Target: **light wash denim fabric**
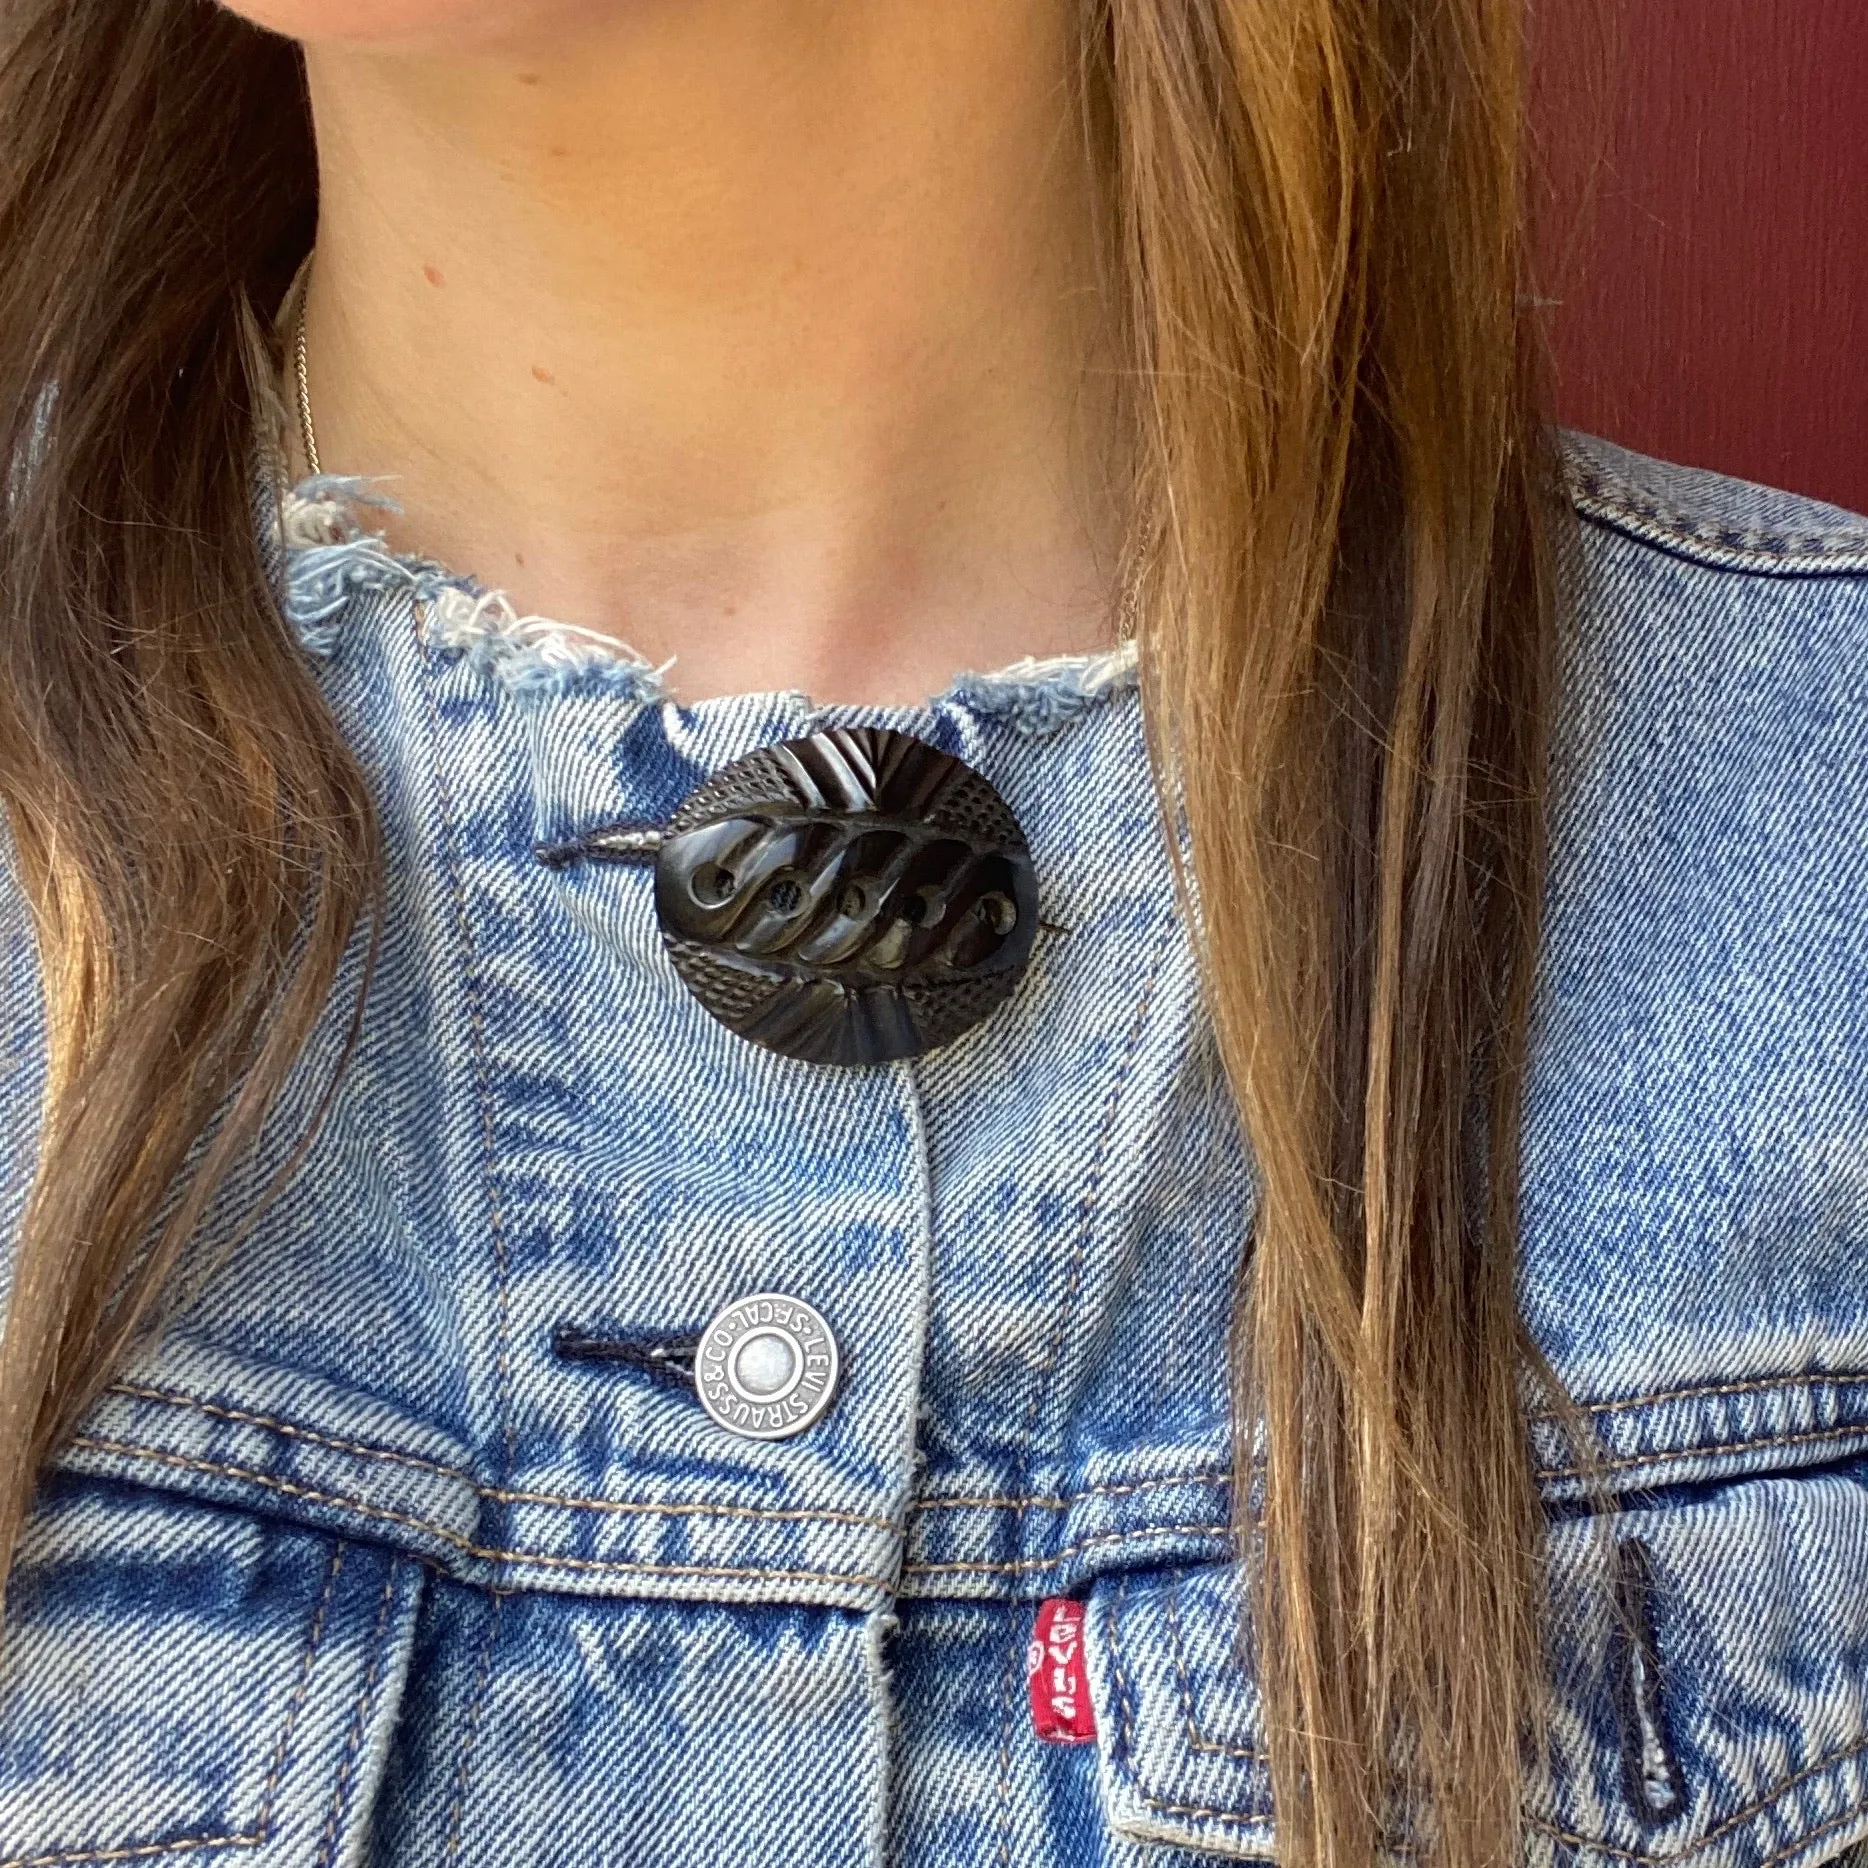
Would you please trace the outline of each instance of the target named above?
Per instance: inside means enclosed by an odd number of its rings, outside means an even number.
[[[1229,1538],[1226,1319],[1252,1212],[1252,1175],[1222,1084],[1157,821],[1132,666],[1121,654],[963,679],[925,708],[815,710],[796,694],[665,702],[654,670],[372,541],[356,484],[313,482],[288,500],[279,566],[287,608],[380,798],[389,866],[380,963],[356,1051],[310,1159],[248,1238],[233,1223],[298,1127],[340,1039],[355,965],[262,1157],[218,1205],[161,1336],[136,1355],[60,1459],[29,1532],[0,1666],[0,1865],[251,1862],[255,1868],[1174,1868],[1275,1850],[1258,1706]],[[1550,1515],[1551,1762],[1532,1787],[1525,1851],[1533,1867],[1801,1868],[1868,1836],[1868,520],[1578,441],[1570,454],[1581,527],[1565,641],[1548,922],[1525,1132],[1524,1313],[1598,1435],[1615,1514],[1592,1524],[1561,1440],[1536,1428]],[[830,719],[905,727],[990,776],[1030,835],[1048,927],[1016,996],[960,1042],[909,1064],[841,1071],[788,1061],[731,1036],[686,994],[661,950],[646,869],[541,863],[537,852],[601,825],[663,819],[702,778],[749,750]],[[795,1440],[736,1439],[674,1383],[553,1353],[554,1330],[689,1335],[731,1298],[775,1289],[825,1314],[847,1364],[835,1406]],[[0,887],[0,1239],[15,1227],[37,1123],[42,1018],[30,931],[15,889]],[[1083,1600],[1096,1742],[1042,1745],[1025,1707],[1024,1658],[1038,1600]]]

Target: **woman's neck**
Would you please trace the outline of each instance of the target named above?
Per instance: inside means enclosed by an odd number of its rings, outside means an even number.
[[[916,700],[958,670],[1108,641],[1122,506],[1117,377],[1095,266],[1094,199],[1072,99],[1071,8],[1054,0],[632,0],[599,23],[465,52],[320,44],[307,53],[321,159],[322,214],[307,317],[311,394],[324,469],[394,475],[394,539],[507,589],[519,606],[614,634],[671,671],[682,698],[750,688],[803,687],[821,699]]]

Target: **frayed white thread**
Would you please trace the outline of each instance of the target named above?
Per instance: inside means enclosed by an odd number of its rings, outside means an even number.
[[[286,616],[308,652],[325,657],[335,652],[345,610],[361,592],[401,587],[419,598],[431,596],[447,579],[441,566],[393,553],[381,532],[366,532],[354,516],[358,506],[395,511],[394,501],[374,491],[369,481],[359,477],[325,475],[310,477],[284,495],[280,507],[280,533],[285,552],[283,601]]]
[[[371,480],[358,476],[322,475],[307,477],[283,495],[280,510],[282,538],[288,550],[346,543],[363,536],[353,510],[363,505],[391,512],[400,510],[391,498],[374,490]]]
[[[1106,651],[1085,656],[1027,657],[988,673],[963,673],[955,679],[945,696],[980,713],[1001,717],[1033,737],[1048,734],[1113,694],[1135,687],[1139,680],[1139,657],[1137,643],[1131,638]]]
[[[654,667],[621,642],[592,630],[536,614],[519,615],[503,590],[475,590],[455,584],[437,591],[430,604],[436,644],[496,670],[509,687],[528,690],[558,688],[594,671],[617,675],[637,700],[658,701],[665,697],[669,661]]]
[[[497,674],[508,687],[531,691],[556,689],[592,672],[616,679],[631,697],[651,702],[665,698],[667,664],[654,668],[626,646],[594,631],[537,615],[519,615],[503,591],[488,591],[434,562],[393,552],[382,532],[367,530],[357,520],[357,508],[399,509],[367,479],[358,476],[322,475],[307,478],[283,496],[279,525],[286,556],[284,599],[287,616],[308,652],[323,656],[335,652],[346,608],[359,593],[401,588],[431,612],[435,644]]]

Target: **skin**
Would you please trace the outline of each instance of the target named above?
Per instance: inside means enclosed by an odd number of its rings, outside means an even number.
[[[610,634],[670,671],[678,697],[799,687],[821,701],[915,702],[962,670],[1103,646],[1112,639],[1122,470],[1111,335],[1093,248],[1093,196],[1072,89],[1072,7],[1050,0],[253,0],[238,10],[304,42],[319,145],[321,217],[308,311],[308,366],[324,469],[393,475],[392,539],[506,589],[516,606]]]

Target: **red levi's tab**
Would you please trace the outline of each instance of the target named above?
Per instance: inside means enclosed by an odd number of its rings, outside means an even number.
[[[1028,1691],[1037,1738],[1049,1743],[1078,1744],[1094,1741],[1096,1727],[1083,1651],[1083,1604],[1069,1599],[1051,1597],[1040,1604],[1027,1654]]]

